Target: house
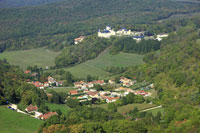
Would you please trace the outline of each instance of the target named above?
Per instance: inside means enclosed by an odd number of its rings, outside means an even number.
[[[45,113],[45,114],[40,116],[41,119],[45,120],[55,115],[59,115],[55,112],[47,112],[49,113]]]
[[[53,77],[49,76],[48,77],[48,82],[49,84],[53,84],[57,82],[56,81]]]
[[[35,72],[30,75],[33,77],[35,77],[39,74]]]
[[[162,34],[158,34],[156,38],[158,41],[162,41],[164,37],[165,38],[168,37],[168,34],[164,33],[160,33]]]
[[[87,88],[91,88],[95,86],[94,85],[92,82],[88,82],[86,85]]]
[[[107,104],[108,103],[114,102],[119,99],[119,97],[107,97],[106,100]]]
[[[31,70],[27,70],[23,72],[26,74],[30,74],[31,72]]]
[[[90,82],[95,85],[105,85],[105,84],[104,80],[97,80]]]
[[[63,81],[58,81],[57,83],[56,81],[56,86],[63,86]]]
[[[43,114],[40,112],[35,111],[35,115],[33,116],[37,119],[41,119],[40,118]]]
[[[151,93],[143,91],[144,90],[139,90],[141,91],[135,91],[134,94],[137,95],[141,95],[145,97],[152,95],[151,94]]]
[[[111,79],[107,82],[109,82],[109,84],[115,84],[115,80],[113,79]]]
[[[85,36],[81,36],[79,37],[74,39],[74,43],[77,44],[83,41],[86,37]]]
[[[106,30],[105,28],[102,32],[99,28],[98,35],[98,37],[105,38],[110,38],[111,36],[115,36],[116,34],[117,33],[113,30],[112,29],[110,26],[106,26]]]
[[[124,77],[120,77],[120,82],[123,83],[123,86],[128,87],[132,86],[134,83],[132,80]]]
[[[81,88],[87,84],[83,81],[79,81],[81,82],[74,82],[74,87],[79,88]]]
[[[73,95],[77,95],[78,93],[78,91],[76,90],[70,90],[68,94]]]
[[[93,98],[99,98],[99,92],[95,91],[97,92],[90,91],[86,93],[89,94],[87,95]]]
[[[44,89],[44,84],[38,81],[33,81],[32,84],[36,87],[42,89]]]
[[[32,104],[28,106],[25,110],[26,111],[29,113],[30,112],[37,111],[38,109],[38,107],[37,106],[33,106]]]
[[[44,82],[44,87],[49,87],[50,86],[48,82]]]

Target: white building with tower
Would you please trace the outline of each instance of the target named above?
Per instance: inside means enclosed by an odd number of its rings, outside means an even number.
[[[116,34],[117,33],[113,30],[112,29],[110,26],[106,26],[106,30],[105,28],[102,32],[99,28],[98,35],[98,37],[105,38],[110,38],[111,36],[115,36]]]
[[[116,31],[113,30],[110,26],[106,26],[106,27],[103,31],[99,30],[98,33],[98,37],[105,38],[110,38],[112,36],[139,36],[144,35],[144,32],[135,32],[137,31],[132,32],[131,30],[127,30],[126,28],[121,28],[120,30]]]

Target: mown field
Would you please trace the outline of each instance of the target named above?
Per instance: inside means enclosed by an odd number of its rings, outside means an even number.
[[[58,87],[54,88],[49,88],[45,91],[50,92],[52,90],[58,92],[67,93],[71,90],[74,90],[76,88],[69,88],[61,87]]]
[[[0,106],[0,132],[3,133],[33,133],[37,132],[38,129],[43,122],[43,121],[33,118],[24,114],[18,113],[15,111],[9,109],[5,106]]]
[[[159,108],[147,111],[148,112],[152,112],[152,113],[154,116],[157,115],[158,112],[162,112],[160,113],[164,114],[164,108],[162,107],[163,108]]]
[[[0,54],[0,59],[7,59],[9,63],[13,65],[17,65],[21,67],[22,69],[26,69],[27,66],[32,66],[37,65],[37,66],[45,68],[47,66],[52,66],[54,65],[54,61],[55,57],[59,54],[58,52],[54,52],[46,49],[44,48],[39,48],[37,49],[28,50],[18,51],[8,51],[1,53]]]
[[[50,110],[54,111],[58,109],[60,109],[62,113],[66,115],[70,110],[71,108],[70,109],[67,105],[63,104],[54,104],[46,103],[46,104],[49,108]]]
[[[93,76],[99,76],[100,78],[104,78],[110,75],[109,74],[109,73],[105,71],[104,71],[106,67],[110,66],[121,67],[125,67],[130,66],[143,64],[143,55],[134,54],[126,53],[120,53],[116,55],[113,55],[109,54],[109,50],[106,50],[100,54],[97,58],[90,60],[78,65],[71,67],[63,69],[66,71],[70,71],[74,76],[81,78],[84,78],[89,74]]]
[[[122,114],[125,114],[129,112],[135,108],[136,107],[140,110],[142,110],[153,107],[156,105],[143,103],[142,104],[138,104],[134,103],[135,104],[130,104],[123,106],[117,108],[117,111]],[[100,105],[92,105],[92,107],[100,107],[106,109],[107,109],[108,105],[109,104],[104,104]]]

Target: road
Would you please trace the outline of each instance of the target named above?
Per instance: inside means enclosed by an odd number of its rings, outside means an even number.
[[[145,112],[151,110],[159,108],[162,108],[162,105],[158,106],[146,109],[141,111],[141,112]]]

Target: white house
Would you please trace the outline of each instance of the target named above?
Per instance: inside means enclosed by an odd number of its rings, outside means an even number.
[[[111,36],[115,36],[116,34],[117,33],[113,30],[112,29],[110,26],[106,26],[106,30],[105,28],[102,32],[99,28],[98,35],[98,37],[105,38],[110,38]]]

